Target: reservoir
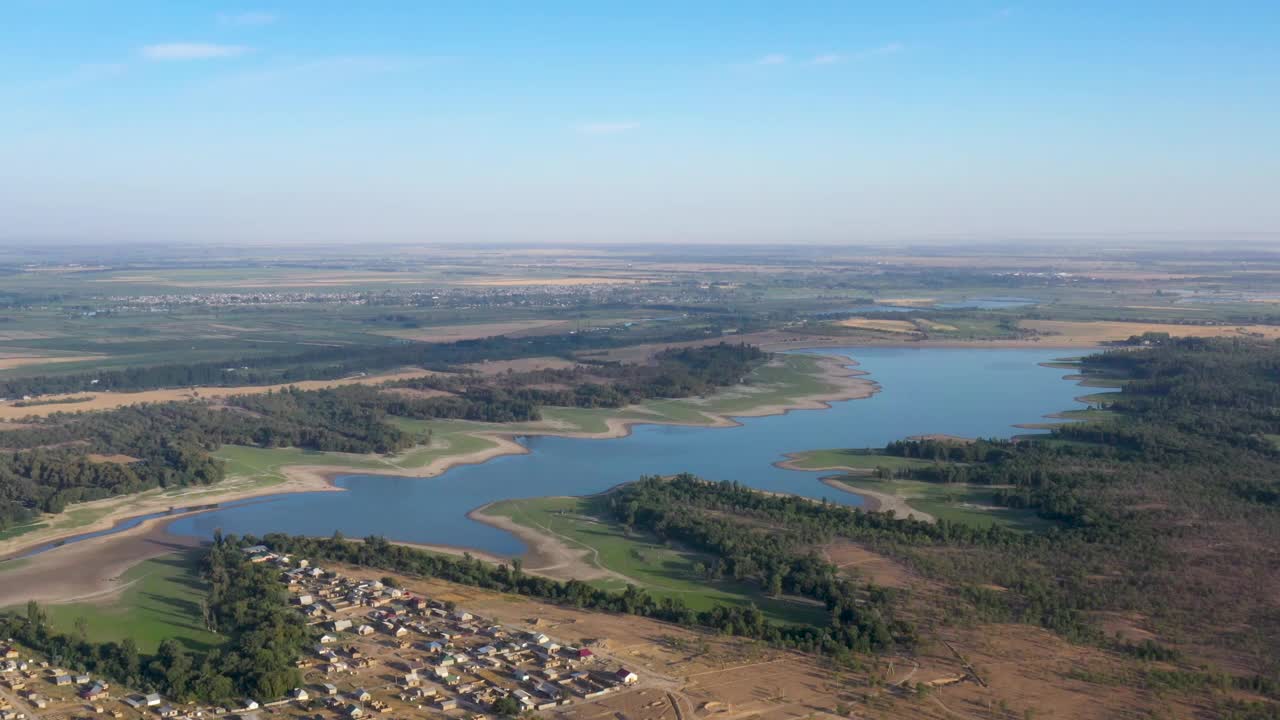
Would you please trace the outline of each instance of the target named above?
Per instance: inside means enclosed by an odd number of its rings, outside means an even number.
[[[737,481],[751,487],[858,505],[860,497],[824,486],[818,473],[775,468],[788,452],[828,448],[875,447],[907,436],[938,433],[970,437],[1008,437],[1019,432],[1013,424],[1037,422],[1050,413],[1081,407],[1073,398],[1083,392],[1076,383],[1062,379],[1067,371],[1039,365],[1073,353],[1062,349],[864,348],[812,350],[849,359],[881,386],[871,398],[834,403],[831,409],[795,411],[782,415],[742,419],[740,427],[720,428],[637,425],[629,437],[613,439],[579,439],[539,436],[519,439],[531,453],[500,457],[478,465],[458,466],[437,477],[421,479],[370,475],[346,475],[335,481],[348,492],[281,495],[178,519],[169,527],[172,533],[209,537],[218,528],[228,533],[261,535],[270,532],[327,536],[338,530],[348,537],[380,535],[392,540],[470,547],[506,556],[524,553],[524,544],[507,532],[467,519],[466,512],[501,499],[597,493],[644,475],[690,472],[707,479]]]

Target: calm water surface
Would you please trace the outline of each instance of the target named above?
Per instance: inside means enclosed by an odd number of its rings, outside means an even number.
[[[524,551],[524,545],[509,533],[466,519],[466,512],[490,502],[510,498],[591,494],[644,475],[690,472],[709,479],[734,480],[759,489],[786,492],[857,505],[861,498],[821,485],[818,473],[785,470],[772,466],[787,453],[810,449],[878,446],[909,435],[941,433],[972,437],[1006,437],[1017,432],[1012,424],[1034,422],[1048,414],[1080,406],[1072,399],[1081,392],[1075,383],[1062,380],[1065,371],[1037,365],[1071,353],[1061,350],[1015,349],[940,349],[855,348],[814,351],[854,359],[882,389],[873,398],[837,403],[829,410],[799,411],[777,416],[743,419],[741,427],[719,429],[642,425],[626,438],[601,440],[537,437],[521,439],[531,454],[501,457],[483,464],[457,467],[436,478],[422,479],[364,475],[343,476],[336,482],[348,492],[286,495],[176,520],[170,527],[172,533],[210,536],[216,528],[236,534],[278,532],[324,536],[339,530],[350,538],[378,534],[395,540],[465,546],[510,556]]]

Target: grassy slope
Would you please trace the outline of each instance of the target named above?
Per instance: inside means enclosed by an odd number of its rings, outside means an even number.
[[[1021,530],[1033,530],[1048,527],[1051,523],[1038,517],[1033,511],[993,507],[992,502],[992,490],[985,486],[956,483],[950,484],[931,483],[899,479],[883,480],[859,474],[840,477],[837,482],[856,493],[860,489],[900,496],[910,505],[937,518],[978,527],[1003,526]]]
[[[90,641],[120,641],[127,637],[133,638],[143,652],[153,652],[162,640],[172,637],[192,648],[205,648],[222,642],[220,637],[205,630],[201,623],[201,603],[206,596],[207,587],[198,570],[199,550],[192,550],[145,561],[128,570],[119,581],[125,588],[119,595],[99,601],[91,600],[76,603],[49,605],[45,608],[54,627],[63,632],[74,632],[77,618],[84,618]]]
[[[606,517],[603,498],[597,497],[580,498],[556,497],[506,501],[491,506],[485,512],[507,517],[518,523],[543,532],[550,531],[571,544],[592,550],[597,565],[630,578],[657,597],[679,597],[692,609],[703,610],[715,604],[742,605],[753,603],[772,619],[788,622],[822,623],[826,621],[825,609],[802,600],[767,597],[756,584],[732,580],[710,581],[695,571],[695,564],[711,565],[710,556],[659,544],[653,536],[629,535],[621,526],[598,519]],[[593,585],[613,590],[624,589],[626,582],[620,579],[593,580]]]
[[[930,461],[879,454],[853,449],[843,450],[819,450],[796,453],[790,462],[795,468],[812,470],[841,469],[851,472],[839,479],[840,484],[855,492],[860,489],[902,497],[912,507],[942,519],[982,527],[998,524],[1017,529],[1035,529],[1049,525],[1030,511],[992,507],[990,487],[964,484],[941,484],[898,479],[884,480],[872,477],[871,471],[880,467],[896,470],[930,465]]]

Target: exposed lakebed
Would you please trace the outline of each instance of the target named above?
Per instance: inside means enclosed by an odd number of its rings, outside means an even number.
[[[593,494],[644,475],[690,472],[708,479],[737,481],[751,487],[858,505],[860,497],[822,485],[819,473],[783,469],[773,465],[788,453],[811,449],[880,446],[895,439],[926,433],[1006,438],[1018,431],[1012,426],[1078,406],[1079,386],[1063,379],[1064,371],[1040,365],[1065,354],[1059,349],[852,348],[812,351],[854,359],[882,389],[871,398],[834,403],[831,409],[743,419],[740,427],[722,428],[640,425],[628,437],[604,440],[551,437],[520,438],[530,454],[500,457],[478,465],[460,466],[432,479],[346,474],[335,481],[348,492],[281,495],[177,519],[168,527],[171,533],[210,537],[217,528],[229,533],[261,535],[270,532],[327,536],[338,530],[350,538],[377,535],[400,541],[467,547],[502,555],[518,555],[526,549],[514,535],[466,518],[467,512],[494,501],[516,498]]]

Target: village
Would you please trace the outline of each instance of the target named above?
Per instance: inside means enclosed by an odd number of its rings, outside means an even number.
[[[68,670],[24,652],[10,640],[0,644],[0,720],[92,720],[109,717],[118,720],[199,720],[212,717],[259,720],[265,717],[358,720],[365,717],[440,717],[474,718],[515,715],[556,708],[632,689],[640,684],[639,675],[588,648],[565,645],[534,628],[524,629],[497,624],[446,601],[434,600],[381,581],[349,577],[256,546],[244,550],[251,562],[274,564],[290,593],[290,600],[314,630],[314,644],[297,662],[305,681],[283,698],[246,698],[230,707],[185,705],[159,695],[115,688],[104,679]]]

